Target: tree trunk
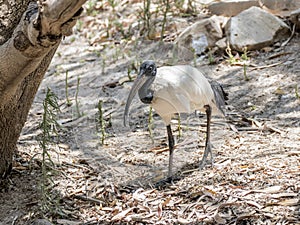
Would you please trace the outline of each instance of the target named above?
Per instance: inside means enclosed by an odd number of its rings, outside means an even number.
[[[0,6],[1,10],[0,15],[0,114],[0,179],[6,177],[9,173],[12,167],[13,154],[16,149],[16,144],[27,117],[30,108],[39,86],[55,52],[63,36],[71,34],[71,30],[82,10],[81,6],[86,0],[47,0],[39,1],[39,5],[35,2],[14,0],[16,1],[1,1]],[[8,9],[2,13],[4,8]]]

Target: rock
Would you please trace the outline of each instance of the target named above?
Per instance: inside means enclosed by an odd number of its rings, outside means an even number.
[[[223,37],[222,27],[227,21],[226,17],[219,16],[215,16],[199,21],[188,27],[176,38],[175,43],[181,46],[189,49],[199,55],[203,52],[208,48],[215,46],[216,41],[217,41]]]
[[[241,12],[253,6],[262,7],[269,10],[272,13],[276,15],[289,16],[291,11],[295,10],[299,8],[300,8],[300,1],[298,0],[244,0],[220,0],[222,1],[215,2],[211,2],[208,4],[208,8],[211,13],[215,15],[221,15],[229,17],[235,16]]]
[[[281,17],[290,17],[292,12],[300,8],[300,1],[298,0],[261,0],[261,7],[274,15]]]
[[[300,8],[300,1],[298,0],[261,0],[262,5],[272,10],[283,11],[292,11],[297,9]]]
[[[212,14],[217,15],[221,15],[229,17],[234,16],[247,9],[253,6],[259,6],[259,4],[258,0],[222,0],[224,1],[214,2],[209,4],[208,7],[209,10]]]
[[[249,50],[253,50],[260,49],[288,36],[289,32],[289,27],[281,20],[277,17],[257,7],[252,7],[231,18],[228,22],[226,26],[226,33],[230,44],[232,48],[242,52],[245,46]]]
[[[216,46],[220,49],[225,49],[227,46],[227,38],[226,37],[221,39],[216,42]]]

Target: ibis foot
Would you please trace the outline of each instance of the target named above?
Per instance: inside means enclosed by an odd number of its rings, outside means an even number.
[[[202,170],[207,164],[211,164],[212,168],[213,166],[213,160],[203,160],[205,161],[201,160],[199,164],[199,169]]]
[[[213,165],[213,157],[211,148],[211,144],[212,143],[208,142],[206,147],[201,161],[200,160],[199,169],[202,170],[207,164],[207,162],[211,164],[212,167]],[[208,156],[209,153],[210,155],[210,160],[207,160]]]
[[[155,188],[159,188],[169,185],[173,183],[173,177],[171,176],[172,177],[167,177],[156,182],[154,185]]]

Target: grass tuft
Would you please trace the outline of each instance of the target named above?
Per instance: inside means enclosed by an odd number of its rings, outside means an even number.
[[[103,115],[103,109],[102,104],[103,106],[103,102],[104,101],[100,100],[99,99],[97,107],[98,111],[98,119],[97,124],[98,126],[97,130],[100,131],[101,135],[101,143],[103,146],[106,136],[105,125],[105,121]]]
[[[39,144],[42,149],[42,161],[41,163],[42,177],[40,185],[41,195],[41,203],[40,207],[43,215],[54,214],[60,214],[60,209],[58,203],[58,195],[53,192],[53,188],[54,182],[52,178],[58,170],[55,170],[55,165],[51,158],[50,151],[50,145],[54,143],[53,136],[58,137],[58,133],[59,125],[56,119],[57,115],[60,111],[58,103],[58,99],[56,95],[52,92],[50,88],[47,88],[46,96],[43,102],[43,110],[42,121],[40,124],[40,128],[42,132],[41,137]]]

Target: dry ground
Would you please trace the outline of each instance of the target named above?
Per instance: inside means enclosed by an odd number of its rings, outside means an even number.
[[[41,151],[38,142],[41,133],[39,126],[43,112],[42,105],[47,87],[50,87],[59,99],[61,111],[58,115],[58,121],[61,125],[58,144],[52,144],[50,152],[56,165],[49,176],[53,178],[51,194],[58,199],[57,206],[44,215],[55,224],[300,224],[299,193],[300,189],[300,100],[296,93],[296,87],[300,87],[300,37],[298,32],[285,48],[277,45],[263,51],[250,52],[251,65],[246,68],[249,81],[244,80],[243,67],[239,65],[230,65],[222,53],[215,54],[216,65],[208,65],[208,58],[196,62],[196,66],[212,78],[222,83],[229,94],[228,118],[213,118],[212,137],[214,157],[214,167],[208,166],[199,172],[198,164],[203,152],[205,132],[205,117],[197,115],[183,115],[181,119],[182,135],[179,137],[178,120],[172,122],[177,141],[174,159],[175,165],[175,178],[172,184],[156,183],[166,176],[168,159],[166,132],[164,125],[158,116],[154,115],[153,141],[149,135],[148,126],[149,107],[142,104],[136,99],[133,105],[130,118],[130,127],[124,127],[122,121],[125,102],[131,86],[127,74],[136,75],[135,69],[143,59],[155,59],[160,66],[175,60],[179,63],[195,63],[193,59],[184,58],[172,51],[172,43],[159,44],[158,41],[132,40],[126,43],[119,38],[102,40],[99,36],[92,37],[88,35],[96,32],[103,22],[88,18],[83,21],[85,25],[81,32],[65,39],[59,49],[39,90],[20,139],[13,172],[5,187],[0,194],[0,224],[29,224],[36,218],[43,218],[40,209],[41,161],[39,156],[31,158]],[[101,99],[105,124],[106,137],[102,145],[98,119],[100,114],[96,106]],[[68,76],[68,89],[71,106],[67,106],[66,93],[66,72]],[[78,95],[79,117],[75,98],[77,86],[79,91]],[[103,19],[108,12],[104,10],[96,18]],[[128,15],[129,8],[121,12]],[[186,23],[181,21],[178,26]]]

